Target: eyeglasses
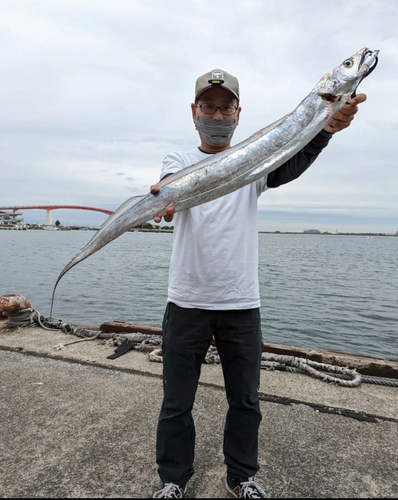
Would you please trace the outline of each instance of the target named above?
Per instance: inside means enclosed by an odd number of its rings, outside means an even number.
[[[201,111],[205,114],[212,114],[216,113],[219,108],[220,110],[223,115],[230,116],[234,114],[235,114],[238,109],[238,107],[231,105],[216,106],[216,105],[208,103],[204,103],[200,104],[196,104],[197,107],[200,107]]]

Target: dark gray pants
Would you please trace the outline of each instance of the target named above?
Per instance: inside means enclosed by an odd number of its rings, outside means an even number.
[[[193,406],[201,369],[201,365],[214,335],[222,364],[227,398],[229,406],[225,425],[223,450],[228,474],[231,478],[253,477],[259,468],[257,460],[258,448],[258,429],[262,418],[259,406],[258,393],[262,347],[261,325],[259,309],[216,311],[182,308],[172,303],[168,303],[163,322],[163,375],[164,397],[158,423],[156,455],[159,473],[162,483],[171,482],[184,485],[194,473],[193,465],[195,440],[195,429],[191,411]]]

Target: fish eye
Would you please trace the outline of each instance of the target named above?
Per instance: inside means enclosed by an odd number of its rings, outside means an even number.
[[[343,65],[348,68],[352,67],[353,66],[353,62],[352,59],[347,59],[347,60],[343,62]]]

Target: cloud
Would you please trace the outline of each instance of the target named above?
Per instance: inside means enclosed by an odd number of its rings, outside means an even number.
[[[58,0],[17,0],[0,6],[0,107],[0,162],[3,205],[35,203],[59,203],[117,207],[130,196],[144,193],[158,179],[163,158],[171,151],[189,149],[198,145],[197,133],[193,126],[190,108],[197,76],[215,67],[224,68],[239,77],[243,111],[234,139],[237,143],[293,110],[325,73],[364,46],[380,49],[380,62],[375,72],[361,83],[359,91],[369,95],[349,129],[336,135],[311,168],[299,180],[260,197],[260,209],[287,211],[295,207],[305,218],[317,211],[323,217],[328,213],[332,219],[341,206],[362,213],[361,220],[373,227],[375,218],[370,212],[377,213],[382,225],[391,219],[391,230],[395,229],[394,217],[398,218],[396,203],[398,146],[396,141],[398,108],[395,97],[398,74],[398,53],[396,1],[369,1],[364,9],[363,2],[336,0],[332,7],[314,0],[289,2],[248,0],[236,3],[225,0],[187,2],[175,0],[163,4],[155,1]]]

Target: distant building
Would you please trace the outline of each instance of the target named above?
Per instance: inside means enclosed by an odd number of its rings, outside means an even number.
[[[303,233],[308,234],[321,234],[321,232],[319,230],[315,229],[306,229],[308,230],[304,230]]]

